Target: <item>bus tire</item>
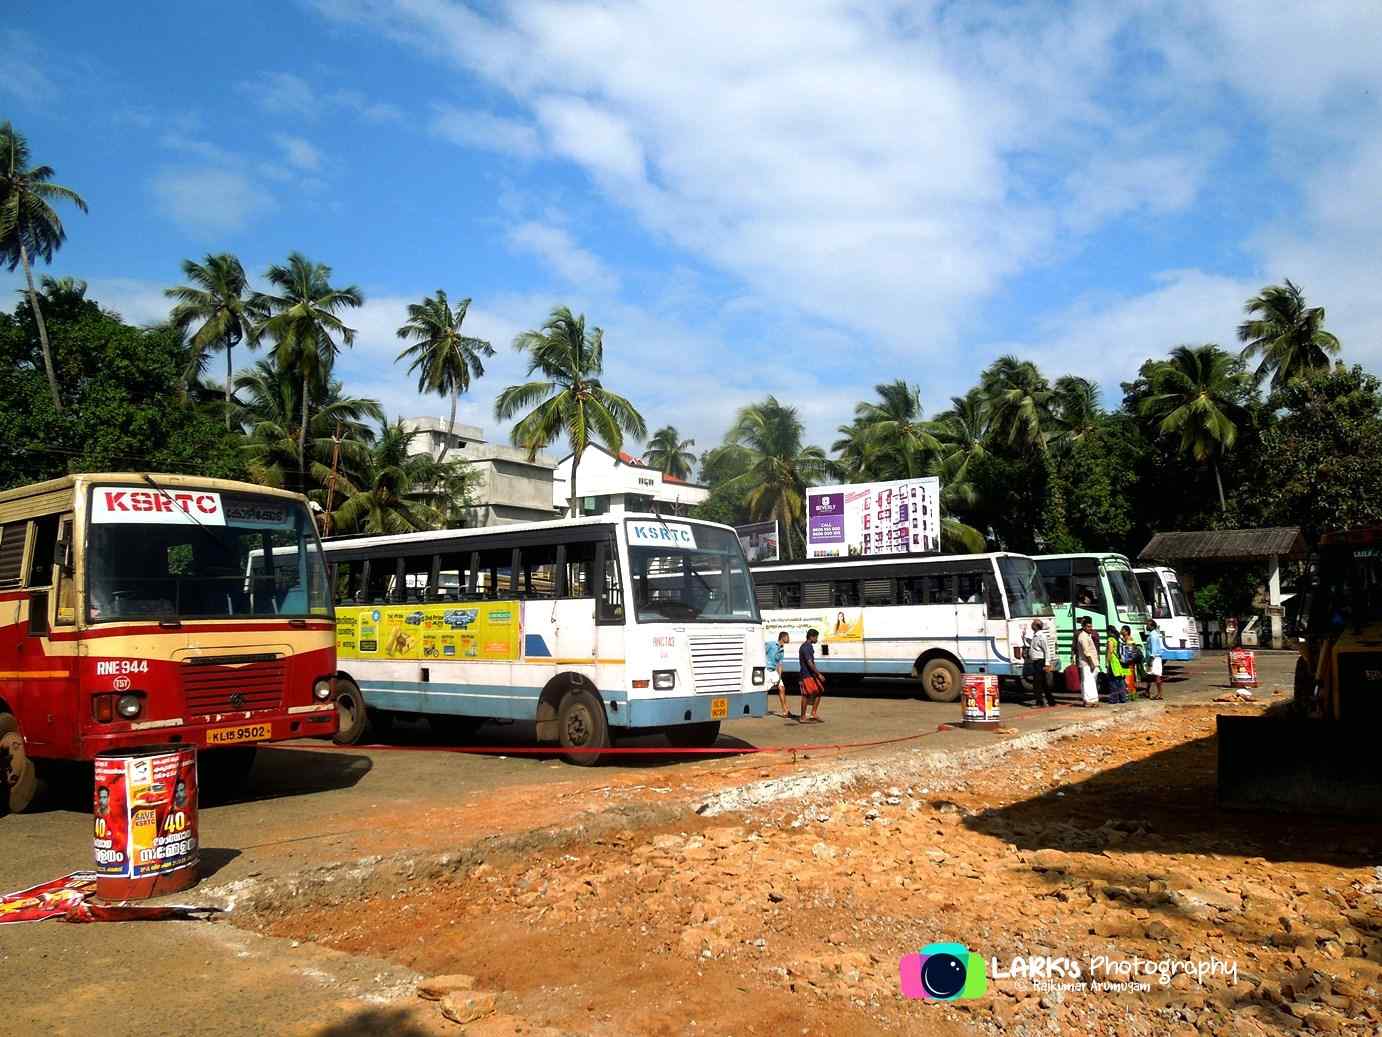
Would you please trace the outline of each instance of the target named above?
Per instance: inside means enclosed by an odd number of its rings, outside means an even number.
[[[349,677],[338,677],[336,683],[337,693],[336,702],[338,729],[332,740],[336,745],[355,745],[365,741],[370,731],[369,713],[358,685]]]
[[[21,813],[30,808],[37,797],[40,789],[36,761],[28,756],[16,716],[7,712],[0,712],[0,812]]]
[[[667,739],[672,746],[679,748],[692,748],[713,747],[719,736],[721,725],[719,720],[673,726],[666,730]]]
[[[558,738],[563,749],[602,749],[609,746],[609,730],[603,707],[596,695],[583,688],[572,688],[563,696],[558,711]],[[567,762],[583,766],[591,766],[599,762],[600,754],[593,752],[566,753]]]
[[[952,661],[943,657],[936,657],[927,662],[923,668],[921,678],[923,692],[930,701],[942,703],[953,703],[961,697],[962,675],[960,668]]]
[[[1304,658],[1298,658],[1295,670],[1293,689],[1293,707],[1300,716],[1307,717],[1311,714],[1314,704],[1315,681],[1313,673]]]

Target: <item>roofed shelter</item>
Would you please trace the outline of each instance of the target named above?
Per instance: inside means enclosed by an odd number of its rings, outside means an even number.
[[[1280,581],[1280,564],[1282,560],[1304,560],[1309,551],[1300,527],[1270,527],[1251,529],[1156,533],[1139,555],[1139,561],[1172,564],[1179,562],[1227,562],[1266,563],[1268,576],[1268,614],[1270,619],[1272,648],[1281,648],[1283,643],[1282,630],[1283,604]]]

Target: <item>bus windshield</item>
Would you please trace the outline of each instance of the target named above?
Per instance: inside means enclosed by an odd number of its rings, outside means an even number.
[[[1193,617],[1193,610],[1179,582],[1167,580],[1167,589],[1174,615],[1178,617]]]
[[[312,519],[301,503],[279,497],[194,491],[97,486],[93,490],[87,549],[87,616],[93,622],[146,618],[155,619],[330,616],[331,609],[321,548]]]
[[[1106,568],[1106,573],[1109,585],[1117,608],[1125,611],[1145,613],[1148,608],[1133,573],[1123,569]]]
[[[683,523],[640,520],[628,522],[631,580],[637,621],[647,623],[680,622],[717,622],[758,623],[760,619],[746,560],[737,537],[728,531]],[[664,535],[664,530],[677,536]]]
[[[996,559],[1008,603],[1010,618],[1035,617],[1048,617],[1053,615],[1053,610],[1037,565],[1031,558],[1005,556]]]

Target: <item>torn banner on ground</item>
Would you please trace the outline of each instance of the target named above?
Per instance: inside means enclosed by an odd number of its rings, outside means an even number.
[[[153,906],[91,903],[90,899],[95,893],[97,875],[93,872],[76,872],[17,892],[0,896],[0,924],[56,919],[74,922],[152,920],[204,918],[219,912],[218,908],[181,906]]]

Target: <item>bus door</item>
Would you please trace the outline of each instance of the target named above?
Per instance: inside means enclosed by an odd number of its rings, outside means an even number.
[[[1103,657],[1104,642],[1110,623],[1110,605],[1105,589],[1105,583],[1097,558],[1078,558],[1072,559],[1073,609],[1074,632],[1078,631],[1086,616],[1091,618],[1101,661]]]
[[[985,571],[975,570],[956,574],[956,632],[960,656],[968,670],[987,668],[994,659],[991,634],[989,629],[990,595],[997,596],[999,615],[1002,615],[1001,594],[993,577]]]

